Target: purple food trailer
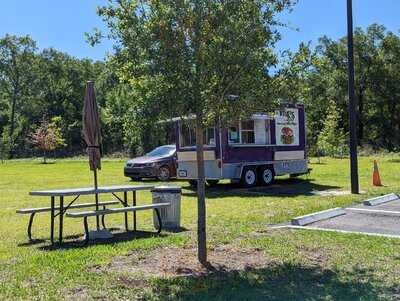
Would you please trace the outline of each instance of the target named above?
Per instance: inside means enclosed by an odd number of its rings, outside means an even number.
[[[305,130],[304,104],[283,104],[280,109],[271,114],[263,113],[254,114],[247,120],[240,120],[226,128],[219,125],[205,129],[204,134],[204,146],[205,176],[208,184],[214,184],[223,179],[229,179],[233,181],[240,181],[244,186],[249,187],[257,185],[267,185],[273,182],[275,176],[286,175],[297,176],[308,172],[305,148],[306,135]],[[186,179],[193,183],[197,176],[195,129],[192,122],[189,122],[188,118],[175,118],[176,130],[177,164],[177,179]]]

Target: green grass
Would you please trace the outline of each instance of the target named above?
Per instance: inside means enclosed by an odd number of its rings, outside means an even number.
[[[72,247],[52,250],[48,248],[49,240],[35,244],[26,244],[26,227],[28,217],[14,214],[17,208],[49,206],[49,199],[28,196],[29,191],[43,189],[90,186],[93,180],[87,162],[79,160],[60,160],[53,164],[42,165],[37,161],[23,160],[9,161],[0,165],[0,299],[39,299],[52,300],[76,298],[89,299],[134,299],[139,296],[144,299],[157,300],[177,299],[183,300],[400,300],[400,240],[359,235],[302,231],[270,231],[266,225],[288,221],[293,217],[324,209],[347,205],[375,195],[400,191],[400,159],[395,156],[379,157],[379,166],[384,187],[371,187],[372,158],[360,158],[360,185],[365,194],[358,196],[346,196],[326,197],[311,195],[310,191],[332,189],[349,190],[349,160],[324,159],[322,164],[310,164],[313,169],[311,175],[298,180],[280,179],[269,189],[258,190],[233,189],[228,185],[222,185],[207,192],[207,214],[209,247],[227,244],[261,249],[271,264],[265,268],[219,274],[214,276],[170,279],[155,278],[144,285],[137,285],[133,282],[121,281],[121,277],[138,277],[109,271],[105,267],[114,257],[129,254],[136,250],[151,249],[161,246],[181,246],[194,244],[196,229],[196,196],[183,181],[174,183],[184,186],[182,204],[182,226],[190,231],[173,234],[166,232],[161,236],[149,236],[80,248]],[[122,170],[124,162],[119,160],[103,160],[103,170],[99,174],[100,185],[129,184],[128,179],[123,177]],[[49,239],[49,217],[45,213],[37,216],[33,229],[34,237]],[[83,231],[82,222],[67,220],[65,224],[65,235],[80,235]],[[138,222],[141,230],[153,231],[150,211],[138,214]],[[107,218],[107,224],[119,228],[123,223],[122,215]],[[150,192],[139,192],[139,203],[151,202]],[[276,190],[287,191],[283,196],[274,194]],[[97,272],[96,267],[104,268]]]

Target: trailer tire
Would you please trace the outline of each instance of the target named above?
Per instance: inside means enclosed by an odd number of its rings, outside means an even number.
[[[274,171],[272,166],[266,166],[260,168],[259,173],[260,184],[263,185],[269,185],[273,183],[275,175]]]
[[[242,172],[241,183],[244,187],[252,187],[256,186],[257,182],[257,173],[256,168],[252,167],[244,167]]]

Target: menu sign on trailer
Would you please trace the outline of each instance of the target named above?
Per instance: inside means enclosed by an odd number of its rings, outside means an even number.
[[[287,108],[283,110],[276,111],[275,121],[276,125],[276,145],[281,146],[299,146],[299,124],[298,109],[292,108]]]

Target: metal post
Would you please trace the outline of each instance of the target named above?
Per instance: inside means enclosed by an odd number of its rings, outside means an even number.
[[[127,232],[129,230],[128,225],[128,213],[126,212],[124,212],[125,222],[125,226]],[[123,198],[124,203],[124,207],[128,207],[127,197],[127,193],[128,192],[124,191]]]
[[[62,243],[63,233],[63,224],[64,206],[64,197],[62,196],[60,196],[60,203],[59,220],[59,241],[60,245]]]
[[[51,244],[54,244],[54,225],[55,207],[55,197],[53,196],[51,196],[51,213],[50,230],[50,236]]]
[[[347,0],[347,8],[348,42],[348,83],[349,105],[349,120],[350,140],[349,144],[350,148],[350,160],[351,182],[351,191],[354,195],[359,193],[358,171],[357,150],[356,115],[356,105],[354,89],[354,62],[353,39],[353,21],[352,4],[352,0]]]
[[[94,186],[96,191],[95,194],[95,208],[97,212],[99,209],[98,192],[97,194],[98,184],[97,173],[97,169],[95,169],[94,172]],[[100,224],[99,217],[97,214],[96,219],[96,228],[98,232],[100,229]]]
[[[133,230],[136,231],[136,211],[134,211],[133,214]],[[133,206],[136,206],[136,191],[133,191],[133,200],[132,198],[133,204],[132,202]]]
[[[29,241],[31,242],[33,241],[32,236],[32,225],[36,212],[33,212],[30,216],[28,227],[27,233],[28,235]]]

